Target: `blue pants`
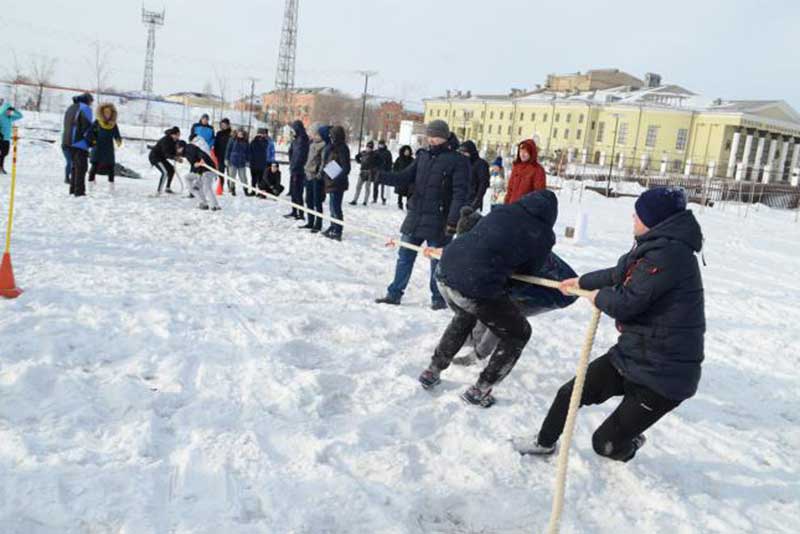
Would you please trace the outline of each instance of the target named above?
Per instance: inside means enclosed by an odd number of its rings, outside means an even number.
[[[344,193],[343,191],[337,191],[328,193],[329,199],[329,212],[332,217],[340,220],[344,220],[342,208]],[[341,236],[343,227],[340,225],[335,223],[331,223],[329,230],[331,234],[337,235]]]
[[[65,183],[70,183],[71,174],[72,166],[72,154],[69,148],[62,146],[62,153],[64,157],[65,161]]]
[[[323,214],[323,207],[325,194],[324,191],[324,181],[321,179],[309,179],[305,181],[305,204],[307,208]],[[322,223],[322,219],[311,214],[308,214],[307,224],[321,230]]]
[[[388,296],[393,299],[397,300],[401,299],[408,284],[413,271],[414,264],[417,256],[417,252],[406,248],[399,248],[394,279],[387,290]],[[439,291],[435,277],[436,269],[438,265],[438,260],[431,259],[430,272],[430,287],[432,303],[436,304],[443,303],[444,300]],[[426,240],[409,235],[403,235],[401,241],[418,246],[422,245]],[[450,238],[446,238],[442,241],[427,240],[428,246],[433,248],[444,247],[449,243]]]

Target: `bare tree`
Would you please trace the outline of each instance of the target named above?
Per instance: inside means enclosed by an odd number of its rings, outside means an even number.
[[[95,89],[96,95],[96,101],[99,103],[101,99],[101,91],[108,83],[108,79],[110,72],[108,53],[107,49],[102,48],[100,41],[94,41],[92,44],[93,52],[91,58],[91,63],[95,76],[96,85]]]
[[[16,106],[18,103],[18,88],[19,84],[26,84],[30,83],[30,79],[26,73],[14,49],[11,49],[11,57],[12,61],[7,66],[7,78],[11,81],[13,85],[12,104]]]
[[[219,92],[220,100],[220,118],[224,117],[226,104],[226,97],[227,93],[228,81],[226,77],[218,71],[215,66],[214,73],[217,84]]]
[[[31,75],[32,81],[38,86],[35,103],[35,111],[41,111],[41,105],[45,86],[51,84],[54,73],[56,61],[52,58],[44,55],[33,55],[31,58]]]

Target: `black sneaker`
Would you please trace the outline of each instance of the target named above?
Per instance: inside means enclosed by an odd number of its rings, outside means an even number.
[[[495,402],[495,398],[491,395],[492,388],[482,389],[476,385],[473,385],[462,394],[461,397],[467,403],[487,408],[491,407]]]
[[[342,239],[342,238],[341,234],[335,233],[331,233],[324,236],[335,241],[339,241],[339,243]]]
[[[211,208],[211,211],[218,211],[222,209],[221,207],[217,206]]]
[[[441,383],[440,376],[440,372],[436,367],[431,366],[423,371],[419,377],[419,381],[424,389],[430,389]]]
[[[357,202],[356,201],[352,201],[348,203],[349,205],[353,206],[357,205]]]
[[[316,234],[321,232],[321,230],[320,228],[315,226],[316,227],[311,228],[310,232],[313,234]]]
[[[438,301],[433,303],[432,302],[431,309],[435,311],[443,310],[448,308],[448,306],[445,301]]]
[[[296,218],[296,214],[294,213],[290,213],[285,215],[282,217],[289,219]]]
[[[387,295],[387,296],[380,298],[375,300],[375,303],[381,304],[385,304],[399,306],[401,303],[400,299],[392,298],[392,297]]]
[[[165,191],[165,193],[170,194],[174,194],[174,191],[169,188],[166,188]]]
[[[306,224],[297,228],[301,229],[307,229],[311,230],[315,227],[313,225],[306,223],[308,224]]]

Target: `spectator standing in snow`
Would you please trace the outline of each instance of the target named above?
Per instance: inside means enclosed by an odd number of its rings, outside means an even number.
[[[208,169],[215,169],[213,160],[210,155],[198,146],[192,144],[188,144],[182,140],[177,142],[176,146],[178,155],[183,157],[190,163],[190,173],[186,176],[187,184],[192,194],[199,199],[198,209],[209,210],[216,211],[221,209],[218,203],[213,186],[216,180],[216,175]]]
[[[335,126],[330,129],[331,146],[325,150],[322,167],[325,189],[329,197],[329,208],[330,216],[339,220],[344,220],[342,205],[345,193],[349,187],[349,175],[351,168],[350,150],[347,144],[346,133],[342,126]],[[340,224],[332,223],[323,234],[324,236],[337,241],[341,241],[343,228]],[[334,176],[330,176],[325,170],[333,161],[341,170]]]
[[[519,307],[512,301],[509,291],[510,276],[519,272],[536,273],[545,263],[555,242],[553,227],[557,219],[558,204],[555,195],[548,190],[524,196],[517,204],[494,210],[480,221],[471,231],[459,236],[443,251],[437,277],[440,291],[455,314],[442,336],[429,365],[418,378],[426,390],[440,384],[440,373],[449,367],[454,357],[464,344],[480,320],[500,340],[475,385],[462,394],[464,401],[485,407],[493,405],[492,388],[503,380],[514,367],[531,335],[531,327]]]
[[[209,150],[213,149],[215,146],[215,134],[213,126],[209,122],[210,119],[208,114],[203,114],[201,117],[199,122],[194,124],[191,128],[189,138],[190,142],[199,136],[204,140]],[[223,158],[225,153],[215,153],[218,160]]]
[[[505,200],[506,188],[505,172],[503,166],[503,160],[501,156],[497,156],[490,168],[490,186],[492,191],[491,196],[491,206],[500,205],[504,204]]]
[[[267,170],[270,162],[274,161],[275,157],[275,151],[274,144],[268,136],[268,131],[264,128],[260,128],[250,144],[250,154],[251,158],[250,162],[251,180],[251,184],[254,188],[259,186],[260,181]],[[245,191],[248,196],[256,195],[254,191]]]
[[[359,176],[356,187],[355,196],[349,205],[355,205],[358,203],[362,187],[366,187],[365,195],[363,205],[366,206],[368,202],[370,194],[370,186],[375,180],[375,176],[380,169],[382,163],[374,151],[374,141],[369,141],[366,145],[364,150],[357,154],[355,160],[360,166]]]
[[[484,196],[489,186],[490,178],[489,164],[480,157],[476,146],[473,141],[468,140],[461,144],[459,151],[470,160],[471,175],[470,180],[470,187],[468,199],[468,204],[476,211],[482,211]]]
[[[377,172],[392,172],[393,160],[392,154],[388,149],[385,140],[381,139],[378,144],[378,148],[375,153],[375,154],[379,159],[380,164]],[[375,183],[373,190],[373,203],[377,203],[379,190],[380,187],[380,195],[383,205],[386,205],[385,189],[385,185]],[[377,177],[377,173],[375,173],[374,177]]]
[[[230,140],[232,132],[229,118],[223,118],[219,124],[219,131],[214,136],[213,149],[219,165],[219,172],[224,174],[227,170],[225,164],[225,156],[227,152],[227,145]],[[230,192],[232,185],[229,181],[228,186]],[[227,181],[220,177],[219,180]]]
[[[519,144],[516,158],[512,166],[511,175],[508,182],[505,198],[505,204],[510,204],[515,202],[526,195],[531,192],[542,190],[546,188],[546,174],[543,168],[538,162],[538,151],[535,143],[532,139],[528,139]]]
[[[251,156],[250,145],[247,138],[247,132],[243,129],[239,129],[228,143],[224,159],[228,168],[228,175],[232,178],[244,184],[248,184],[247,171]],[[231,195],[236,195],[236,182],[229,180]],[[247,196],[247,191],[243,184],[244,192]]]
[[[402,241],[418,246],[425,243],[430,247],[438,248],[446,245],[455,233],[461,207],[466,204],[469,184],[469,167],[468,160],[456,152],[448,142],[450,132],[448,124],[441,120],[433,120],[426,128],[429,148],[418,152],[415,161],[399,173],[380,173],[376,181],[393,186],[414,185],[414,195],[401,228]],[[417,253],[400,246],[393,280],[387,289],[386,296],[376,300],[377,303],[399,305],[411,276]],[[431,259],[430,285],[432,309],[439,310],[447,307],[436,283],[435,272],[439,261]]]
[[[91,167],[89,173],[89,182],[93,187],[97,173],[108,175],[109,189],[114,192],[115,166],[115,144],[118,148],[123,142],[117,124],[117,118],[118,114],[115,106],[111,103],[105,103],[98,106],[97,115],[92,127],[92,137],[94,144],[91,153]]]
[[[176,125],[164,131],[164,135],[151,149],[149,155],[149,160],[150,164],[160,171],[160,176],[157,192],[160,196],[166,184],[166,192],[172,194],[171,186],[172,180],[175,174],[175,168],[168,160],[177,158],[177,151],[176,144],[180,138],[180,129]]]
[[[330,127],[314,123],[311,128],[312,139],[309,148],[309,154],[305,169],[306,182],[305,183],[306,207],[322,214],[324,199],[324,182],[321,175],[325,149],[330,143]],[[299,228],[309,229],[314,233],[320,232],[322,228],[322,219],[308,213],[306,224]]]
[[[94,99],[90,93],[85,93],[73,99],[73,104],[65,111],[62,139],[62,146],[68,146],[70,150],[72,161],[70,188],[70,194],[77,197],[85,195],[85,181],[88,168],[88,153],[92,141],[91,137],[92,133],[93,115],[91,107]]]
[[[409,145],[405,145],[400,149],[398,157],[393,163],[392,172],[397,173],[401,172],[407,167],[412,164],[414,160],[413,155],[413,151]],[[398,208],[402,210],[404,209],[403,197],[410,198],[411,190],[411,185],[394,187],[398,198]]]
[[[290,194],[293,203],[297,205],[303,205],[303,191],[306,177],[305,174],[305,166],[308,160],[310,141],[305,129],[303,122],[299,120],[295,120],[291,126],[294,136],[289,148],[290,172]],[[291,212],[283,217],[299,220],[306,220],[303,211],[294,207]]]
[[[4,163],[6,157],[9,153],[13,134],[13,123],[21,119],[23,115],[6,101],[0,107],[0,174],[6,174]]]
[[[602,404],[612,397],[622,396],[622,402],[594,433],[592,440],[594,450],[600,455],[623,462],[631,460],[645,441],[642,433],[696,392],[701,375],[701,364],[704,358],[705,313],[703,284],[696,254],[701,251],[703,240],[701,229],[692,212],[686,209],[686,197],[683,190],[675,188],[656,188],[645,192],[636,200],[633,228],[636,243],[633,249],[621,257],[616,266],[562,282],[562,291],[578,287],[592,292],[589,300],[602,311],[614,319],[620,334],[616,345],[589,365],[581,398],[581,406]],[[515,442],[516,449],[523,454],[552,454],[563,430],[574,383],[574,379],[561,386],[535,439]]]

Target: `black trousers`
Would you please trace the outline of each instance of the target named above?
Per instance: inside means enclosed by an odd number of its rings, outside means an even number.
[[[10,140],[0,139],[0,169],[4,169],[4,162],[6,157],[9,153],[10,147]]]
[[[174,167],[168,160],[164,159],[158,161],[154,166],[159,170],[160,174],[158,189],[159,194],[163,191],[166,182],[166,188],[171,189],[171,184],[175,171]]]
[[[375,180],[375,175],[373,175],[372,183],[373,189],[373,203],[377,203],[378,199],[379,187],[380,189],[380,196],[383,203],[385,204],[386,200],[385,193],[385,184],[378,184]]]
[[[442,371],[451,364],[453,358],[463,346],[478,321],[484,323],[499,339],[499,343],[489,359],[489,363],[480,375],[479,384],[483,387],[491,386],[499,383],[510,373],[520,356],[531,335],[531,328],[526,318],[512,300],[507,295],[497,299],[467,299],[440,281],[438,287],[443,297],[455,314],[442,336],[432,359],[432,363]]]
[[[623,396],[622,402],[593,434],[593,447],[597,454],[616,460],[627,462],[633,458],[636,452],[632,440],[654,424],[662,417],[677,407],[680,402],[662,396],[647,387],[631,382],[623,377],[612,364],[609,353],[591,362],[588,368],[580,406],[600,404],[612,397]],[[574,378],[560,388],[550,408],[539,433],[539,444],[546,446],[553,446],[563,432],[574,382]]]
[[[251,174],[251,185],[253,189],[251,190],[246,189],[246,195],[253,196],[257,194],[255,189],[259,187],[259,183],[261,179],[265,172],[265,169],[252,166],[250,166]]]
[[[86,184],[85,183],[86,175],[88,168],[88,152],[77,148],[71,148],[72,160],[72,171],[70,185],[70,194],[77,196],[84,196]]]
[[[99,164],[92,163],[89,170],[88,182],[94,182],[97,174],[99,170]],[[115,181],[115,177],[114,166],[110,166],[105,168],[106,173],[107,171],[108,180],[111,184]]]

